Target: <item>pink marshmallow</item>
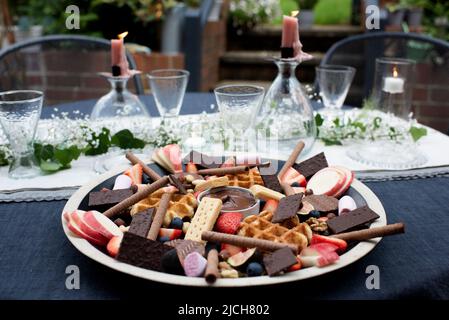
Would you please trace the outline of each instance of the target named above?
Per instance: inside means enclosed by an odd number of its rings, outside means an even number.
[[[353,198],[349,196],[344,196],[339,200],[338,205],[338,213],[339,215],[355,210],[357,207],[355,202]]]
[[[116,179],[114,185],[113,190],[124,189],[128,189],[131,187],[132,183],[132,181],[130,177],[126,175],[118,175]]]
[[[185,257],[183,266],[184,268],[185,274],[190,277],[199,277],[203,275],[205,271],[207,265],[207,261],[202,255],[195,251],[190,253]]]

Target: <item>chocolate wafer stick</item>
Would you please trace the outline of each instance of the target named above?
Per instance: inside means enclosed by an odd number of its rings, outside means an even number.
[[[228,234],[210,231],[204,231],[202,234],[202,240],[213,242],[225,243],[241,247],[248,248],[258,248],[264,251],[274,251],[283,248],[287,247],[291,249],[295,253],[297,253],[298,249],[296,245],[284,243],[280,243],[272,241],[247,237]]]
[[[278,176],[280,180],[281,180],[283,176],[287,171],[290,167],[292,167],[295,162],[302,151],[305,145],[303,141],[299,141],[292,152],[287,160],[284,165],[279,172]]]
[[[208,169],[204,169],[198,170],[197,174],[204,175],[214,175],[221,176],[229,174],[237,174],[246,172],[249,168],[246,166],[237,166],[233,167],[217,168]]]
[[[161,198],[156,212],[153,219],[150,229],[148,233],[147,238],[151,240],[156,240],[160,229],[161,227],[171,199],[172,193],[164,193]]]
[[[362,241],[385,236],[391,235],[400,234],[405,232],[405,227],[404,223],[397,223],[379,227],[377,227],[344,233],[334,235],[330,236],[332,237],[344,240],[348,242],[355,241]]]
[[[122,201],[104,212],[103,214],[109,218],[111,218],[119,214],[129,207],[135,204],[157,190],[165,186],[169,182],[168,176],[165,176],[149,185],[145,185],[142,189],[138,191],[128,198]]]
[[[294,195],[295,193],[295,191],[291,185],[287,183],[281,183],[281,185],[284,191],[284,194],[287,196]]]
[[[216,279],[220,277],[220,274],[218,268],[218,261],[219,261],[218,257],[218,253],[216,249],[213,249],[209,251],[207,258],[207,267],[205,272],[205,276],[206,282],[210,284],[215,283]]]
[[[152,181],[156,181],[161,178],[161,176],[149,167],[141,160],[130,151],[129,151],[127,152],[126,153],[126,157],[133,165],[138,164],[140,164],[142,168],[144,173],[149,176],[152,180]]]

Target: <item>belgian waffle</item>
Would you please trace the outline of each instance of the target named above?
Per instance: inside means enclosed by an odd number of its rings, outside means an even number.
[[[309,226],[305,223],[300,223],[295,219],[283,223],[283,225],[279,224],[275,224],[271,222],[273,215],[274,214],[268,211],[264,211],[257,215],[252,215],[247,217],[241,222],[238,235],[277,242],[286,243],[297,245],[299,251],[306,248],[312,236],[312,232]],[[286,227],[287,225],[291,228]]]
[[[247,172],[233,175],[227,175],[227,176],[229,180],[229,184],[230,186],[234,186],[246,188],[250,189],[249,188],[254,185],[264,185],[263,181],[257,168],[253,168],[248,171]]]
[[[196,208],[198,204],[198,202],[194,195],[190,193],[184,195],[182,194],[176,193],[173,194],[166,214],[164,218],[163,225],[164,227],[168,227],[173,218],[176,217],[182,218],[187,217],[191,218],[194,214]],[[158,206],[162,195],[164,192],[163,188],[162,188],[149,195],[148,197],[140,201],[131,207],[131,216],[146,209]]]

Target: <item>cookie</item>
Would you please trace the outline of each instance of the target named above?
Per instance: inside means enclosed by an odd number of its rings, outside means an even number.
[[[211,231],[220,213],[222,206],[222,200],[215,198],[203,197],[197,209],[185,236],[185,240],[191,240],[200,242],[205,244],[205,241],[201,238],[203,231]]]

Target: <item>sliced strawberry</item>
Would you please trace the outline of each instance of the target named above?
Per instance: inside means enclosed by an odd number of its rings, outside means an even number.
[[[323,267],[333,263],[339,260],[339,257],[337,253],[333,252],[328,252],[323,254],[322,254],[317,261],[317,266],[319,267]]]
[[[109,240],[115,236],[121,236],[124,234],[115,223],[101,213],[97,211],[87,211],[82,218],[83,222],[93,229],[97,231],[102,235]]]
[[[350,170],[344,167],[340,166],[332,166],[332,168],[333,168],[340,171],[345,177],[346,178],[344,183],[343,184],[333,195],[333,196],[338,198],[344,194],[349,188],[351,185],[354,178],[354,173]]]
[[[288,268],[287,272],[291,272],[296,271],[301,269],[302,267],[301,259],[299,257],[295,258],[297,259],[297,263]]]
[[[229,256],[233,256],[239,253],[239,252],[243,252],[247,249],[240,247],[224,243],[222,243],[221,247],[221,251],[227,251],[228,255]]]
[[[197,173],[198,171],[198,169],[195,163],[191,162],[190,162],[186,164],[186,172],[189,173]]]
[[[313,245],[323,243],[331,244],[337,247],[340,251],[345,251],[347,247],[347,244],[345,240],[340,239],[321,235],[317,234],[313,234],[311,241],[312,246]]]
[[[166,237],[170,240],[172,240],[180,238],[182,234],[182,230],[178,229],[160,228],[159,233],[159,238]]]
[[[321,267],[331,264],[337,261],[339,258],[338,254],[335,251],[339,248],[333,244],[325,243],[320,243],[318,244],[312,245],[302,250],[299,257],[303,266],[306,267],[314,266]]]
[[[330,252],[336,252],[339,248],[339,247],[335,245],[330,243],[326,243],[322,242],[323,243],[318,243],[312,244],[307,248],[314,250],[316,250],[319,254]]]
[[[344,184],[346,180],[346,177],[341,171],[334,168],[329,168],[329,167],[320,170],[311,177],[307,184],[307,188],[312,190],[315,195],[319,195],[323,194],[333,196],[337,191],[341,189]]]
[[[106,248],[110,256],[115,258],[118,254],[119,251],[122,238],[122,236],[113,236],[109,241]]]
[[[124,175],[127,175],[130,179],[131,177],[132,183],[133,185],[142,184],[143,170],[141,165],[139,164],[135,164],[134,166],[124,172]]]
[[[182,165],[181,150],[179,145],[175,144],[171,144],[162,148],[162,151],[165,156],[173,169],[174,172],[182,172]]]
[[[241,220],[243,219],[243,215],[241,213],[237,212],[225,212],[220,215],[217,220],[215,224],[215,230],[218,232],[224,233],[233,234],[237,233],[238,229],[239,229]]]
[[[236,166],[236,161],[234,157],[230,157],[226,159],[221,166],[221,168],[232,167]]]
[[[273,199],[268,199],[265,204],[262,210],[263,211],[275,212],[278,206],[279,202],[277,200]]]
[[[281,179],[281,183],[286,183],[290,185],[297,184],[302,187],[305,187],[307,184],[305,177],[296,170],[294,168],[290,167]]]
[[[67,214],[66,216],[68,219],[67,226],[72,233],[77,236],[86,240],[95,245],[100,246],[104,246],[105,243],[101,240],[91,237],[87,234],[83,232],[73,219],[71,214]]]
[[[74,210],[70,215],[71,220],[73,220],[82,232],[90,237],[96,239],[100,244],[105,245],[108,243],[109,239],[101,234],[99,231],[93,228],[86,223],[84,217],[86,213],[85,211],[81,210]]]

